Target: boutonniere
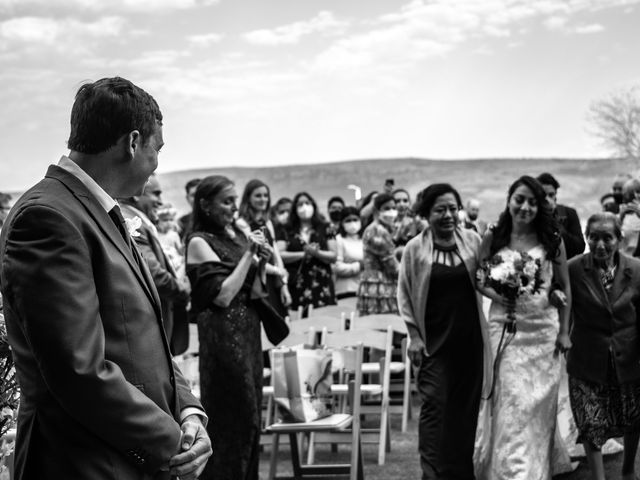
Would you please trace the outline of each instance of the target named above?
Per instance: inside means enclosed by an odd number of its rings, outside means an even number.
[[[136,237],[140,236],[140,232],[137,231],[142,225],[142,219],[138,216],[131,218],[125,218],[125,222],[128,232],[131,237]]]

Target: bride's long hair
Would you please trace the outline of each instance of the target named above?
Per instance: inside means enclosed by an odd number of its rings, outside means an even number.
[[[558,223],[553,214],[552,208],[547,200],[544,189],[538,180],[530,176],[524,175],[517,180],[509,187],[507,198],[507,205],[505,209],[501,214],[497,224],[493,229],[493,238],[490,249],[491,256],[510,243],[512,227],[512,219],[509,209],[509,202],[514,192],[518,187],[523,185],[530,189],[536,200],[538,207],[537,213],[534,219],[533,224],[539,241],[542,245],[546,253],[547,258],[553,260],[560,254],[560,246],[561,240]]]

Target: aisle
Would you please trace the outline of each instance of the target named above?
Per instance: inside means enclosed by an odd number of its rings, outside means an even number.
[[[377,446],[371,444],[363,446],[365,480],[419,480],[421,476],[417,450],[418,439],[417,428],[417,416],[419,405],[414,395],[414,418],[410,420],[407,433],[403,434],[399,431],[400,416],[392,416],[392,450],[387,455],[387,460],[384,466],[377,466]],[[341,445],[337,454],[330,452],[330,445],[319,445],[316,450],[317,463],[333,461],[349,462],[349,445]],[[619,478],[622,461],[622,453],[605,457],[605,467],[607,478]],[[579,458],[580,465],[573,473],[555,476],[553,480],[590,480],[585,458]],[[291,466],[288,447],[280,445],[278,468],[279,475],[291,474]],[[261,456],[260,463],[260,479],[266,479],[268,474],[270,454],[270,447],[266,446]],[[636,473],[640,475],[640,455],[636,459]],[[366,423],[376,425],[375,416],[371,416]]]

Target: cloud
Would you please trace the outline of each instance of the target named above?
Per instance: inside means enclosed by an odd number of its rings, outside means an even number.
[[[10,48],[10,44],[45,45],[63,47],[70,46],[79,38],[93,38],[116,37],[121,34],[124,29],[126,22],[123,18],[114,16],[104,17],[92,22],[83,22],[73,19],[62,19],[58,20],[50,18],[30,16],[32,17],[19,17],[0,22],[0,39],[5,40],[5,47]]]
[[[533,2],[526,0],[412,0],[395,11],[353,26],[348,36],[343,36],[317,54],[312,64],[315,69],[334,73],[340,70],[353,72],[366,66],[399,66],[410,65],[414,62],[445,55],[466,42],[476,42],[495,39],[509,39],[510,46],[520,44],[534,24],[538,23],[550,30],[568,34],[596,33],[604,29],[603,25],[593,24],[569,28],[582,15],[587,15],[608,8],[618,8],[640,3],[640,0],[573,0],[566,2],[543,0]],[[483,54],[486,50],[476,48],[476,53]]]
[[[589,24],[591,25],[586,25],[577,27],[574,29],[575,33],[580,34],[590,34],[599,33],[605,30],[605,28],[600,24]]]
[[[296,44],[304,37],[315,33],[324,34],[340,32],[346,28],[349,23],[335,19],[332,12],[322,11],[311,19],[277,27],[272,29],[261,29],[245,33],[243,37],[248,43],[256,45],[273,46],[288,44]]]
[[[187,37],[187,41],[194,46],[199,47],[206,47],[218,43],[225,37],[221,34],[215,33],[209,33],[206,34],[191,35]]]
[[[10,16],[19,15],[29,12],[37,11],[44,16],[53,12],[79,13],[85,12],[96,13],[106,13],[111,12],[119,14],[130,12],[150,12],[159,13],[204,7],[216,4],[220,0],[112,0],[106,1],[82,0],[0,0],[0,13]]]

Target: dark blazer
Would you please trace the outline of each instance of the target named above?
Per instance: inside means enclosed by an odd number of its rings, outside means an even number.
[[[579,218],[575,209],[564,205],[557,205],[556,210],[556,217],[560,225],[560,232],[565,245],[567,258],[569,259],[584,252],[585,248],[585,242]]]
[[[616,368],[618,379],[621,383],[640,380],[640,337],[638,329],[640,310],[640,260],[619,253],[619,263],[611,290],[607,293],[601,283],[597,269],[593,266],[591,254],[584,254],[569,261],[569,268],[572,297],[572,317],[571,340],[573,345],[567,356],[567,370],[569,374],[581,379],[602,384],[606,383],[610,352]]]
[[[15,480],[99,479],[169,479],[168,472],[158,471],[178,451],[180,438],[179,412],[186,407],[203,408],[191,394],[182,375],[172,361],[162,323],[159,298],[148,270],[136,251],[130,249],[105,210],[77,178],[58,166],[50,166],[45,178],[21,197],[7,219],[0,238],[0,276],[7,330],[14,356],[21,393],[15,456]]]
[[[163,322],[173,355],[185,351],[188,343],[188,323],[186,315],[174,315],[174,306],[181,305],[183,309],[189,298],[189,294],[180,289],[179,281],[171,263],[164,252],[156,232],[144,222],[138,230],[138,235],[133,238],[147,264],[160,298]],[[129,205],[123,202],[120,208],[125,219],[132,219],[140,214]],[[175,320],[180,320],[177,324]]]

